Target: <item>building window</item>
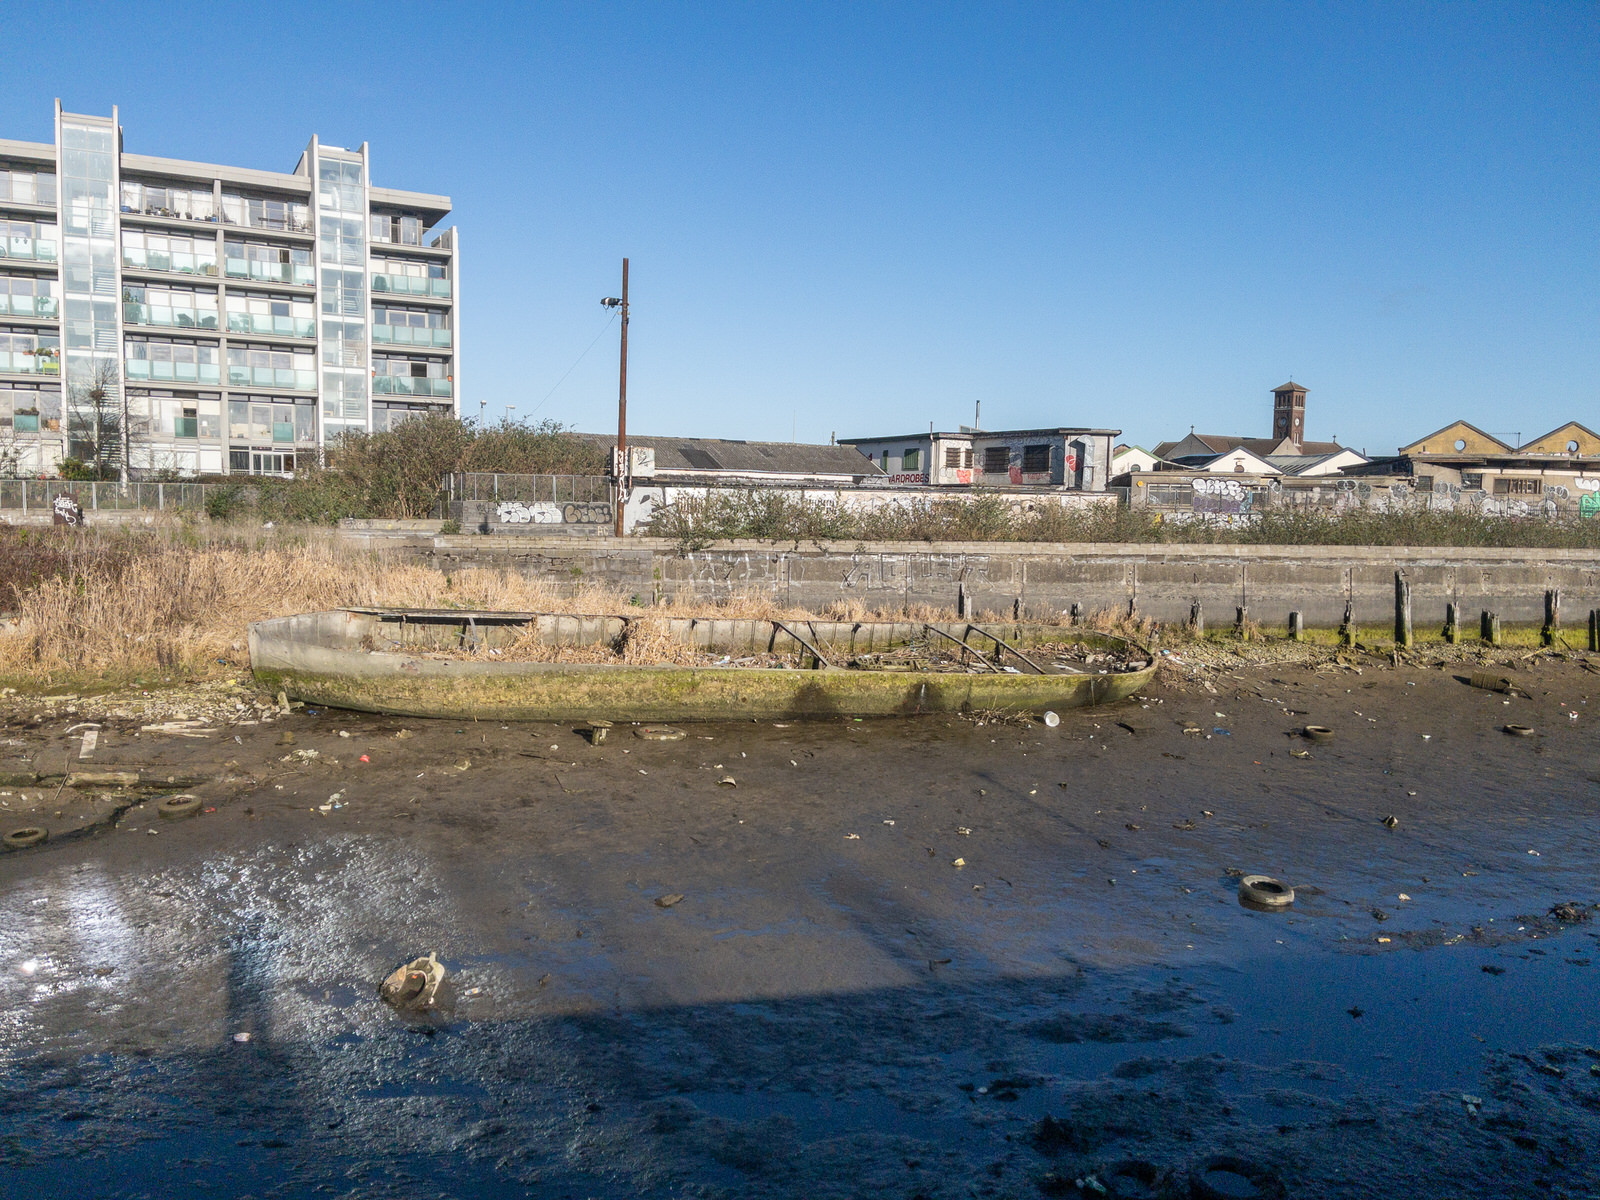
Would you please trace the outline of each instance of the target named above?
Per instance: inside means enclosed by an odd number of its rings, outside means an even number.
[[[945,450],[943,466],[948,469],[961,467],[962,448],[958,447],[947,447]]]
[[[908,448],[902,453],[902,471],[913,472],[920,470],[920,451],[915,448]]]
[[[54,207],[56,203],[56,176],[52,173],[37,171],[31,168],[0,166],[0,200]]]
[[[983,472],[988,473],[1008,474],[1010,461],[1010,452],[1007,446],[991,446],[985,448],[983,458]]]
[[[1501,476],[1496,478],[1494,482],[1494,493],[1498,495],[1542,495],[1543,481],[1537,478],[1518,478]]]
[[[1024,473],[1044,473],[1050,470],[1051,447],[1047,444],[1024,446],[1022,469]]]
[[[1464,472],[1461,477],[1462,482],[1461,485],[1463,489],[1476,489],[1481,490],[1483,487],[1483,473],[1468,473]]]
[[[1244,463],[1242,459],[1238,459],[1234,461],[1233,470],[1236,473],[1244,473],[1245,469]]]
[[[966,448],[963,454],[963,466],[968,469],[972,469],[974,462],[974,451],[970,448]]]

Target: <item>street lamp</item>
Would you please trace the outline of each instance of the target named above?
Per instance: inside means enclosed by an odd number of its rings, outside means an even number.
[[[603,306],[621,312],[619,387],[617,489],[615,515],[615,535],[620,538],[624,532],[624,511],[629,473],[629,458],[626,437],[626,395],[629,315],[629,260],[625,257],[622,263],[622,297],[608,297],[601,300]]]

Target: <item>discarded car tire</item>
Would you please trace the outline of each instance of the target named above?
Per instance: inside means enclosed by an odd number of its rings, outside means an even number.
[[[1473,672],[1469,678],[1470,687],[1496,692],[1507,693],[1511,691],[1514,685],[1510,679],[1487,672]]]
[[[683,740],[686,736],[683,731],[668,726],[642,726],[634,730],[635,736],[643,740],[665,742]]]
[[[192,816],[199,812],[202,804],[199,797],[187,793],[163,798],[156,805],[158,817],[165,819],[178,819]]]
[[[1281,1180],[1267,1168],[1245,1159],[1226,1155],[1209,1158],[1193,1170],[1190,1175],[1191,1195],[1197,1200],[1281,1200],[1287,1194]]]
[[[1292,887],[1272,877],[1256,874],[1242,876],[1238,889],[1240,899],[1249,903],[1265,907],[1275,908],[1286,907],[1294,903],[1295,893]]]
[[[1302,736],[1311,741],[1321,743],[1325,743],[1333,740],[1334,734],[1332,728],[1316,725],[1306,725],[1302,731]]]
[[[6,834],[3,840],[6,849],[21,849],[44,843],[48,837],[48,831],[42,827],[25,827]]]
[[[1122,1161],[1097,1172],[1097,1176],[1113,1200],[1151,1200],[1164,1194],[1162,1172],[1155,1164],[1145,1160],[1133,1159]]]
[[[1512,736],[1523,737],[1529,737],[1534,735],[1535,731],[1532,727],[1519,724],[1508,724],[1503,727],[1505,733]]]

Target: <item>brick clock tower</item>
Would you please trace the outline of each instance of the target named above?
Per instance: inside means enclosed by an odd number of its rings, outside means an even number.
[[[1296,451],[1300,450],[1304,440],[1304,419],[1307,389],[1291,381],[1274,389],[1274,439],[1278,441],[1288,438],[1292,443]]]

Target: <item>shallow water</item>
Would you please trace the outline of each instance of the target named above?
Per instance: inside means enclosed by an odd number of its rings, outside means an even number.
[[[1,1194],[21,1196],[1028,1196],[1137,1157],[1174,1196],[1213,1153],[1258,1163],[1297,1196],[1594,1195],[1600,1181],[1588,1150],[1600,1128],[1595,921],[1565,926],[1544,916],[1557,901],[1596,902],[1597,760],[1587,709],[1592,677],[1570,666],[1527,673],[1533,701],[1472,692],[1443,671],[1296,672],[1163,680],[1139,703],[1066,715],[1057,730],[945,720],[702,726],[676,744],[616,737],[594,749],[563,727],[435,723],[324,713],[287,722],[315,762],[286,761],[277,724],[241,728],[239,742],[157,744],[109,729],[97,761],[210,771],[206,816],[173,823],[136,808],[114,830],[0,860]],[[396,964],[431,949],[450,968],[446,1012],[407,1023],[376,1000],[376,983]],[[1233,870],[1269,872],[1297,887],[1295,906],[1270,914],[1240,907]],[[1335,742],[1311,747],[1291,732],[1308,721],[1336,728]],[[1508,713],[1542,730],[1533,740],[1499,734]]]

